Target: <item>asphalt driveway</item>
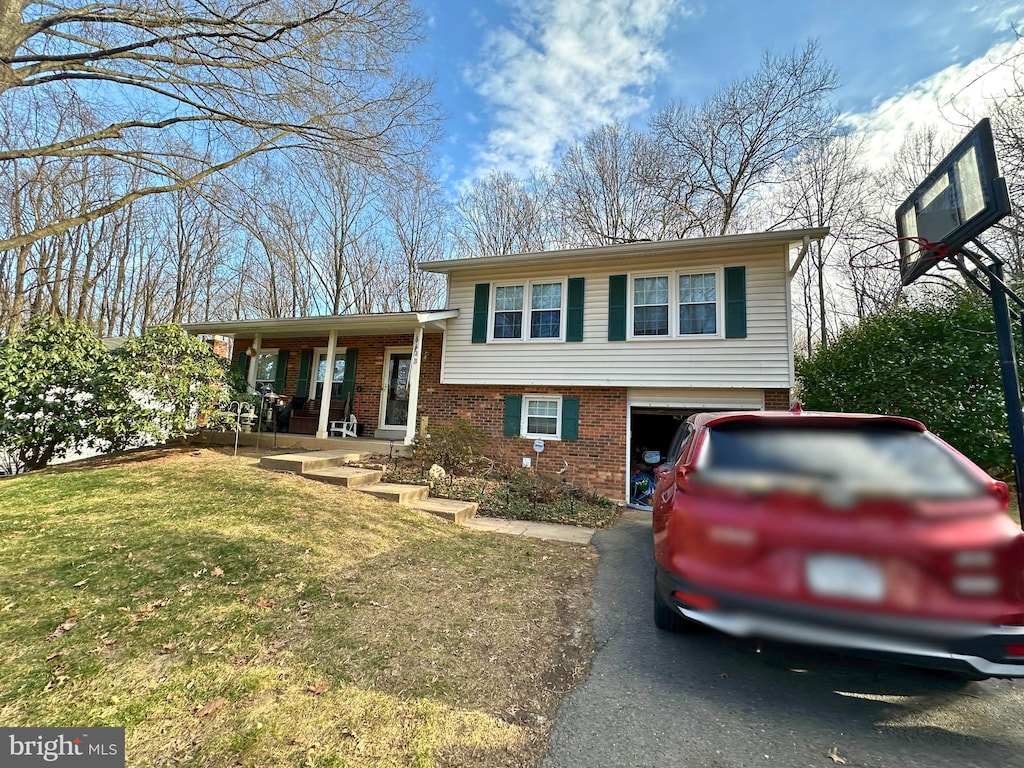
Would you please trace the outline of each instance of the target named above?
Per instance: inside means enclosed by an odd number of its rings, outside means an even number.
[[[630,512],[617,528],[598,532],[593,540],[600,554],[592,611],[597,652],[588,679],[562,703],[543,768],[615,768],[657,766],[743,767],[756,766],[862,766],[900,768],[1024,767],[1024,681],[965,682],[939,673],[831,654],[826,650],[739,640],[706,630],[683,636],[657,631],[651,619],[653,560],[649,513]]]

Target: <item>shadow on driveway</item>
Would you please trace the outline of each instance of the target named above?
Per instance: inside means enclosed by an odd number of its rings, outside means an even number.
[[[630,512],[615,529],[598,532],[592,541],[601,553],[592,607],[596,652],[588,679],[561,704],[543,768],[663,767],[818,766],[838,764],[830,752],[850,766],[914,768],[1024,766],[1023,684],[1012,681],[965,682],[940,673],[833,654],[829,650],[737,639],[707,629],[679,636],[656,630],[651,616],[654,566],[649,513]]]

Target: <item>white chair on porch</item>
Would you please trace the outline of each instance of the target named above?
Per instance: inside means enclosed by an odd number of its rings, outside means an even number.
[[[345,420],[330,421],[328,433],[331,437],[357,437],[357,421],[354,414],[350,414]]]

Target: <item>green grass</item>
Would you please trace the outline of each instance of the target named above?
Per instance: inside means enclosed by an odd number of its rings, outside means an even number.
[[[131,461],[110,461],[18,477],[0,482],[0,721],[11,726],[105,725],[126,727],[128,764],[162,766],[190,760],[199,765],[475,766],[528,765],[539,761],[558,700],[581,676],[589,650],[573,643],[573,629],[584,623],[595,559],[589,549],[478,534],[363,495],[257,469],[255,460],[204,452],[149,452]]]

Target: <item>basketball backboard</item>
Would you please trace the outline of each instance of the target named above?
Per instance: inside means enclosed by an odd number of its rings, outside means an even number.
[[[945,257],[954,255],[966,243],[1010,213],[1010,204],[1005,181],[999,177],[990,120],[985,118],[944,158],[896,211],[897,232],[899,237],[901,278],[904,285],[908,285]]]

